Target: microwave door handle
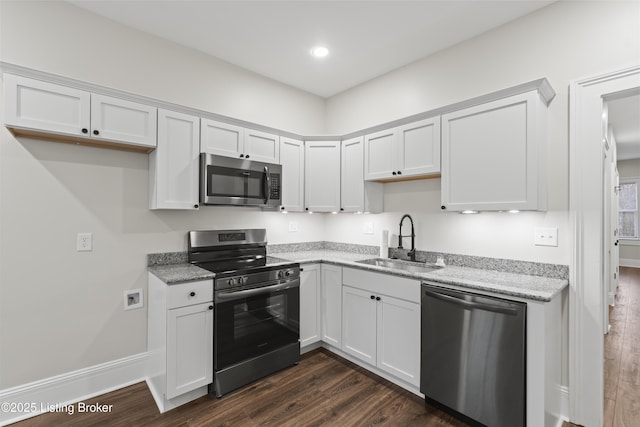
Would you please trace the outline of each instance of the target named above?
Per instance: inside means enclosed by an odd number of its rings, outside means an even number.
[[[271,188],[271,183],[269,171],[268,166],[265,166],[264,169],[265,178],[264,182],[265,194],[264,204],[267,204],[270,198]]]

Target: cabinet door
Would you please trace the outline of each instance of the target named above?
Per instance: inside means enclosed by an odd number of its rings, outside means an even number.
[[[213,382],[213,309],[212,301],[204,304],[172,309],[167,311],[167,375],[166,398],[170,399]]]
[[[343,326],[343,343],[342,350],[372,365],[376,366],[376,304],[375,297],[372,293],[346,286],[342,286],[343,298],[343,314],[342,318]]]
[[[239,158],[241,154],[244,156],[244,129],[240,127],[207,119],[201,119],[201,142],[200,151],[206,153],[230,157]]]
[[[534,91],[451,113],[442,116],[442,205],[449,210],[546,210],[546,184],[544,180],[544,166],[545,131],[543,107],[536,91]]]
[[[397,134],[395,129],[388,129],[365,136],[365,150],[364,157],[365,163],[364,167],[365,179],[370,180],[393,178],[397,173],[398,168],[397,165]]]
[[[200,143],[199,132],[200,118],[180,113],[158,109],[158,146],[149,156],[149,166],[150,209],[197,209],[199,197],[199,153]]]
[[[402,176],[414,176],[421,175],[436,174],[440,172],[440,116],[401,126],[398,130],[398,146],[399,150],[398,157],[399,161],[398,166],[398,174]]]
[[[298,140],[282,137],[280,140],[280,157],[282,168],[282,208],[287,211],[304,211],[304,143]]]
[[[307,141],[305,144],[305,210],[314,212],[337,212],[340,208],[340,141]]]
[[[380,299],[377,304],[377,367],[415,386],[420,386],[419,370],[420,366],[420,305],[386,296],[380,295]]]
[[[277,135],[249,129],[245,129],[244,144],[244,156],[249,159],[263,162],[280,164],[280,137]]]
[[[322,283],[321,313],[322,325],[322,340],[327,343],[341,349],[342,321],[342,268],[338,266],[323,264],[321,269]]]
[[[361,212],[365,211],[364,200],[364,137],[358,137],[348,140],[342,141],[341,148],[341,205],[340,210],[347,212]]]
[[[320,265],[304,265],[300,275],[300,346],[303,347],[321,340],[320,308],[320,290],[321,286],[320,277]]]
[[[157,117],[157,108],[125,100],[102,95],[91,94],[91,134],[93,138],[126,143],[139,146],[156,147]]]
[[[90,120],[90,93],[88,92],[9,74],[4,74],[4,104],[5,126],[39,131],[73,135],[89,136]]]

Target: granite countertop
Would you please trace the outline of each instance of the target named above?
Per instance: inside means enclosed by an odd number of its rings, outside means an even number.
[[[373,255],[327,250],[312,250],[287,253],[274,253],[273,255],[281,259],[298,262],[303,264],[323,262],[366,270],[373,271],[435,282],[439,284],[448,285],[526,299],[546,302],[550,301],[568,285],[567,280],[473,268],[454,266],[448,266],[428,272],[414,272],[359,263],[359,261],[378,257]]]
[[[546,302],[550,301],[568,285],[567,279],[554,278],[484,269],[449,265],[443,268],[427,272],[415,272],[359,263],[359,261],[378,257],[372,254],[326,249],[311,249],[292,252],[279,252],[271,253],[267,258],[267,266],[275,266],[292,262],[297,262],[302,264],[319,263],[328,263],[348,267],[435,282],[439,284],[464,288],[531,300]],[[147,270],[169,285],[201,280],[214,279],[216,274],[185,262],[182,258],[176,258],[174,263],[163,265],[150,265]]]

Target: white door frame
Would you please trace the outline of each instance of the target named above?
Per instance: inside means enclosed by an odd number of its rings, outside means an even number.
[[[570,285],[569,312],[570,316],[569,365],[569,414],[571,422],[587,426],[601,426],[603,422],[604,390],[604,363],[603,311],[606,303],[603,299],[603,203],[602,120],[604,96],[640,87],[640,64],[629,68],[571,82],[570,93],[569,143],[570,147],[570,212],[573,236],[573,249],[570,268]]]

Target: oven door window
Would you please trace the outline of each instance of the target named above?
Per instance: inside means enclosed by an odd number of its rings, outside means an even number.
[[[297,343],[299,339],[299,287],[294,287],[284,290],[261,293],[257,295],[216,303],[215,309],[214,362],[215,370],[218,371],[238,363],[269,352],[288,344]]]
[[[207,165],[207,196],[212,197],[230,197],[254,199],[262,200],[266,199],[266,194],[265,173],[262,171],[249,170],[219,166]]]

